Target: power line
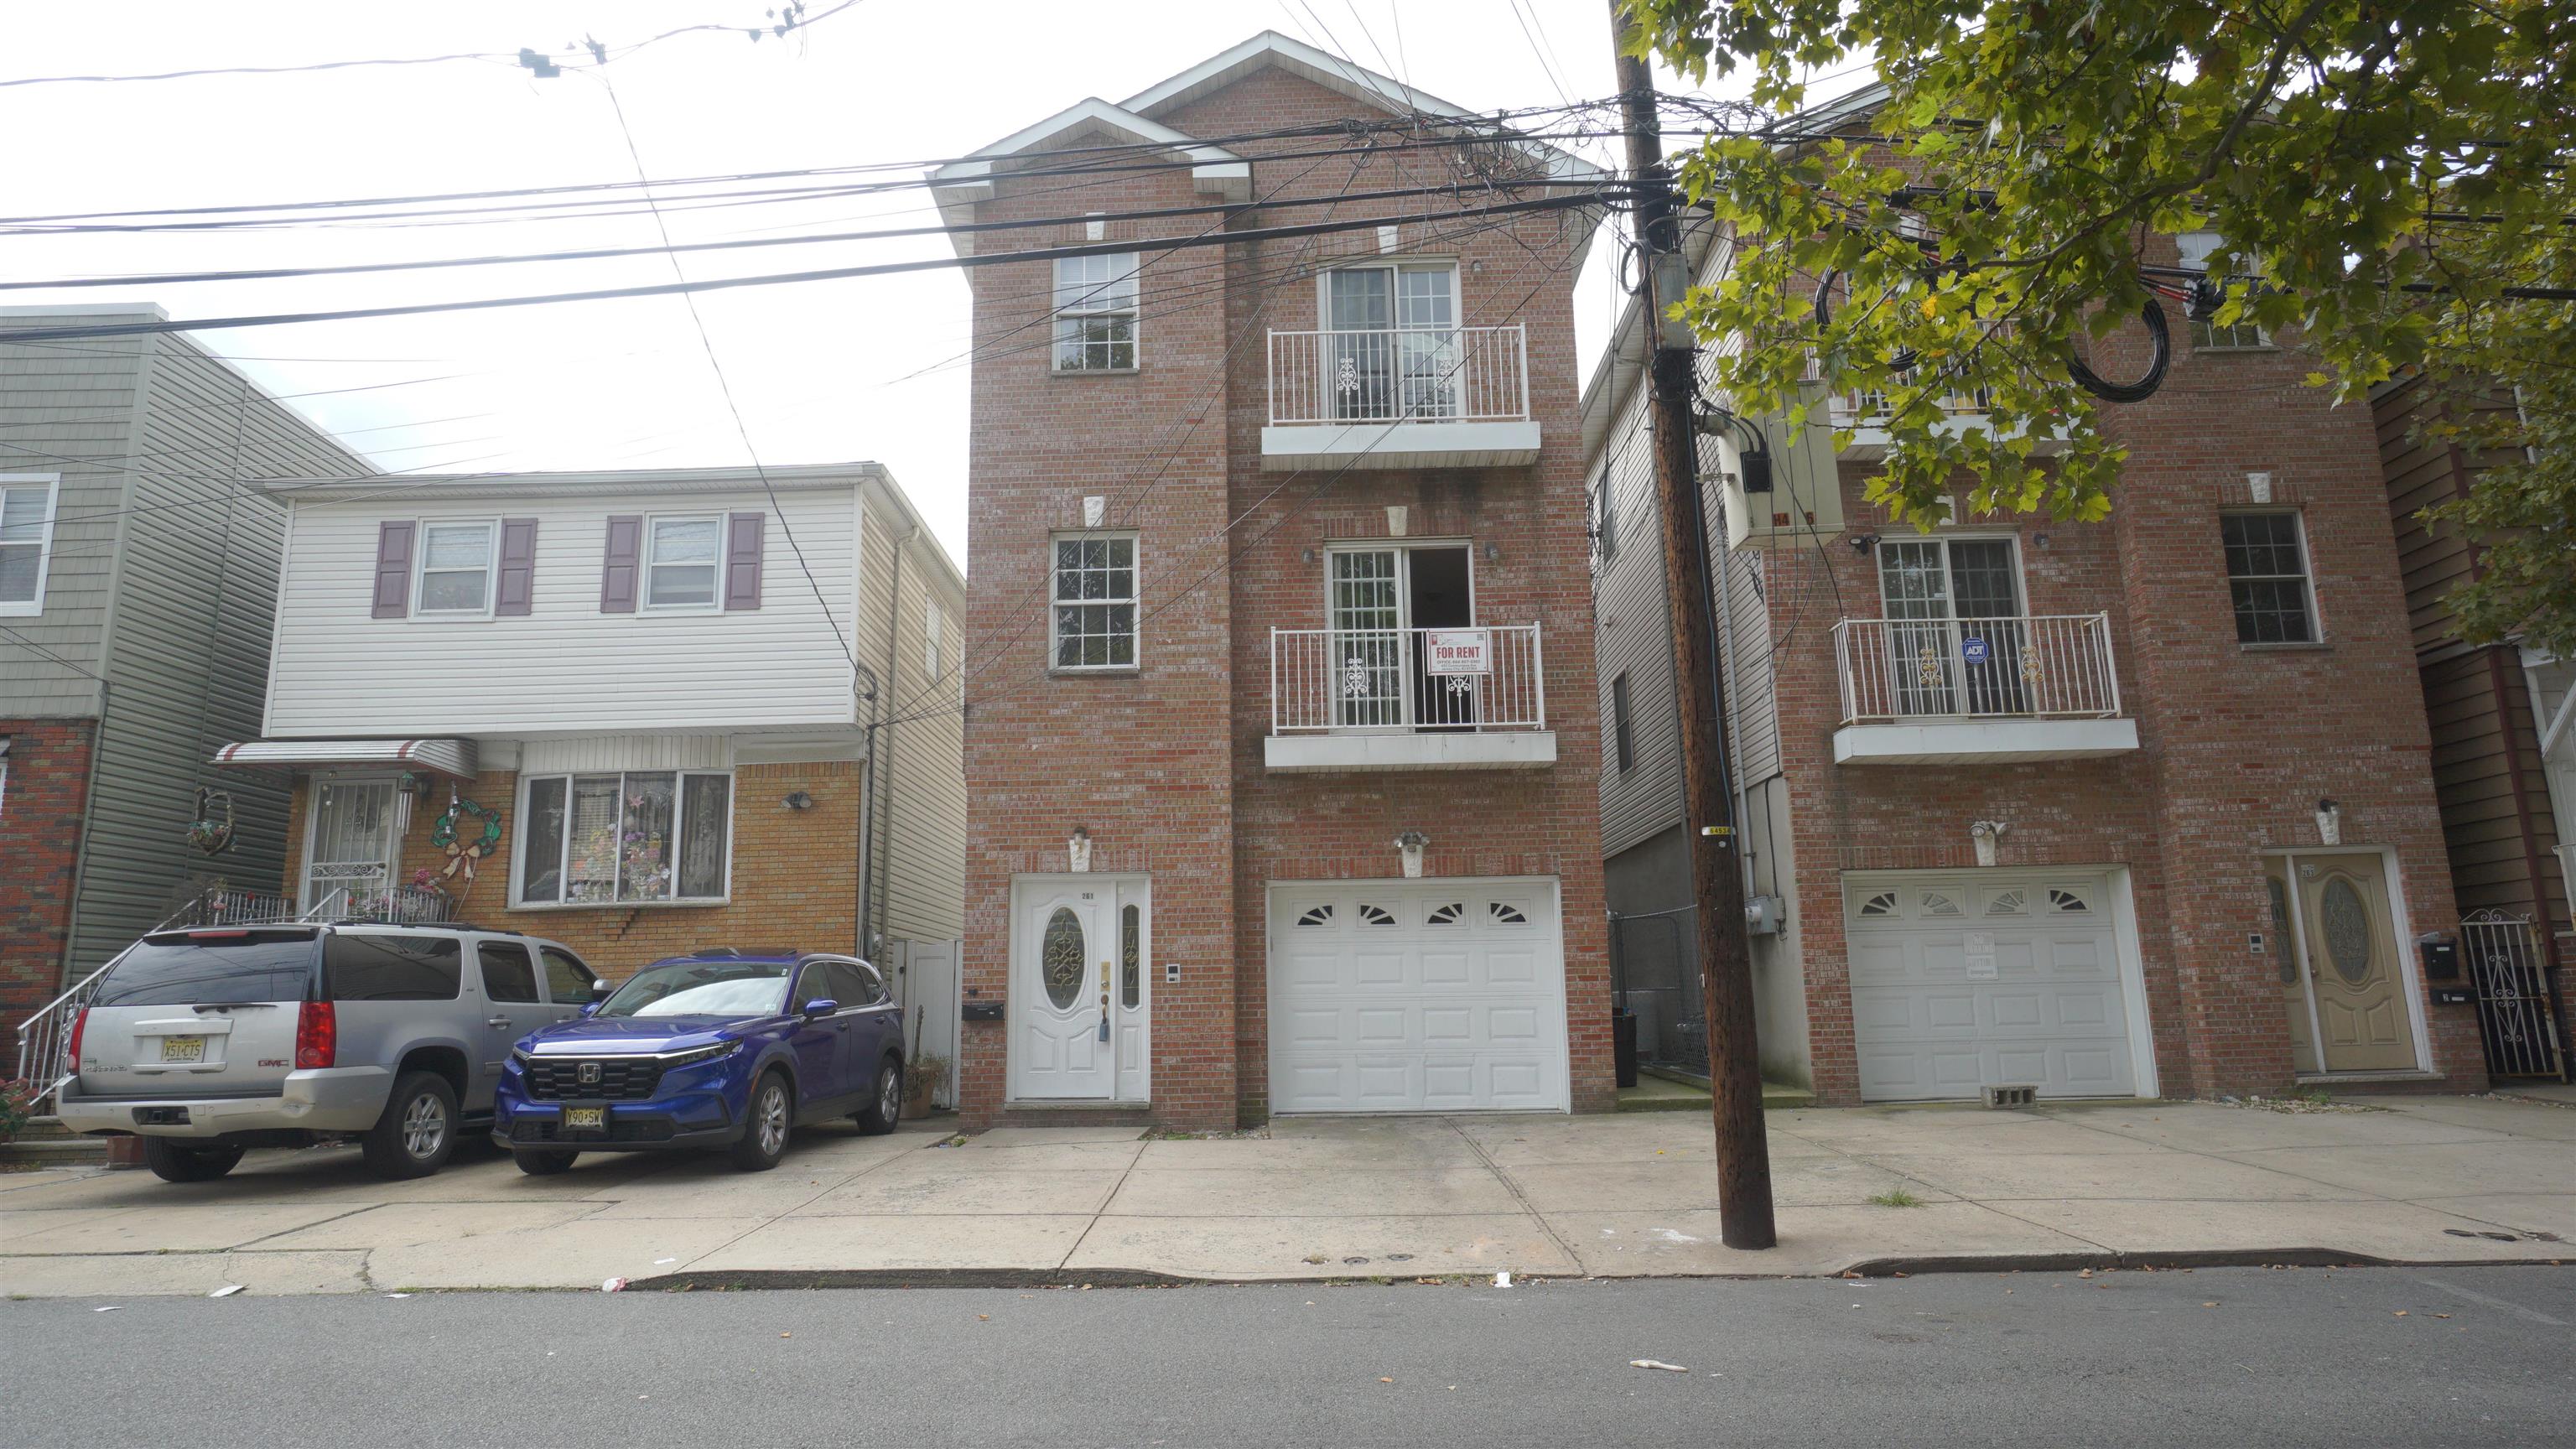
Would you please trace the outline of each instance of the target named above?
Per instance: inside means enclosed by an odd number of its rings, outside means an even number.
[[[1420,224],[1474,216],[1566,210],[1607,205],[1612,187],[1604,182],[1579,195],[1542,197],[1454,211],[1428,211],[1358,222],[1305,223],[1197,238],[1135,238],[1115,243],[1097,243],[654,285],[300,313],[282,313],[0,331],[0,344],[123,336],[450,313],[574,302],[675,295],[750,287],[807,283],[955,268],[963,269],[1050,259],[1169,250],[1357,230],[1391,224]]]
[[[105,683],[104,677],[74,664],[6,624],[0,624],[0,635],[5,635],[20,646],[71,672]]]

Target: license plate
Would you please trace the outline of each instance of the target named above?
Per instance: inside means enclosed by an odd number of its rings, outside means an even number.
[[[564,1109],[563,1127],[568,1130],[604,1130],[606,1109],[599,1107],[573,1107]]]
[[[161,1038],[161,1061],[167,1063],[199,1063],[204,1061],[206,1038],[200,1035],[185,1036],[165,1036]]]

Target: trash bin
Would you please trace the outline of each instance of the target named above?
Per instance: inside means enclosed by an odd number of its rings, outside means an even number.
[[[1612,1019],[1616,1086],[1623,1089],[1637,1087],[1639,1078],[1639,1058],[1637,1032],[1639,1017],[1634,1013],[1623,1008],[1613,1010]]]

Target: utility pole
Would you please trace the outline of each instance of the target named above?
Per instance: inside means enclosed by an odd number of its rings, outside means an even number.
[[[1624,52],[1629,23],[1620,0],[1610,0],[1647,326],[1652,347],[1650,428],[1666,573],[1676,627],[1673,642],[1699,952],[1706,1012],[1722,1241],[1733,1249],[1767,1249],[1776,1246],[1772,1185],[1763,1115],[1739,841],[1736,829],[1722,681],[1716,662],[1716,601],[1707,568],[1708,533],[1697,467],[1695,344],[1686,327],[1663,316],[1689,284],[1671,178],[1664,159],[1652,77],[1645,59]]]

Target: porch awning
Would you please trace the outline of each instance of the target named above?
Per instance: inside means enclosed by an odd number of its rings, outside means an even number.
[[[392,740],[270,740],[225,744],[211,760],[215,765],[244,768],[303,768],[341,766],[375,766],[425,770],[469,780],[477,773],[477,750],[473,740],[447,738]]]

